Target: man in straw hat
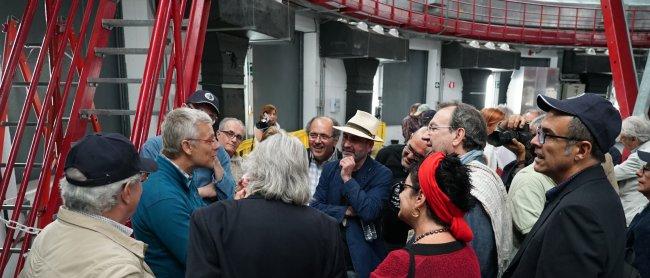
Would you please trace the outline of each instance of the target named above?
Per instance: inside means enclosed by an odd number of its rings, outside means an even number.
[[[341,228],[346,244],[347,271],[355,272],[361,277],[367,277],[385,257],[386,250],[379,230],[382,207],[388,200],[392,175],[389,169],[377,162],[369,156],[375,141],[383,142],[376,134],[380,121],[365,111],[358,111],[344,126],[335,126],[334,128],[343,132],[342,143],[343,158],[329,163],[324,166],[311,206],[333,217],[341,224]]]

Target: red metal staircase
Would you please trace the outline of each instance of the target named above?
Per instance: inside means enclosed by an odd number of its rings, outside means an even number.
[[[6,226],[0,261],[0,269],[5,276],[12,271],[7,267],[11,257],[15,261],[14,278],[20,271],[33,237],[39,230],[52,221],[61,203],[58,182],[62,178],[65,158],[72,144],[89,132],[100,132],[102,127],[96,115],[135,115],[131,133],[132,142],[139,148],[147,138],[156,96],[161,94],[162,100],[157,113],[164,115],[168,105],[172,82],[176,82],[173,106],[180,107],[188,92],[195,91],[197,81],[211,0],[192,0],[187,24],[183,24],[187,0],[158,0],[155,19],[130,20],[114,19],[119,1],[111,0],[88,0],[83,8],[78,0],[28,0],[21,20],[9,19],[4,25],[5,39],[0,86],[0,199],[5,217],[0,219]],[[123,111],[94,109],[95,89],[105,83],[141,83],[136,111]],[[104,55],[139,54],[147,54],[145,69],[141,79],[100,76]],[[149,49],[107,48],[112,28],[121,28],[130,26],[153,26]],[[39,46],[36,62],[31,66],[26,57],[27,39],[39,5],[44,5],[46,31]],[[18,119],[11,119],[7,107],[10,94],[12,98],[25,99]],[[26,202],[26,194],[32,173],[39,170],[37,184],[32,201]],[[11,184],[12,173],[22,168],[22,178],[16,185]],[[4,146],[4,137],[10,126],[16,126],[10,137],[11,146]],[[38,78],[47,74],[42,70],[47,60],[49,67],[48,83]],[[20,149],[27,150],[26,162],[18,162]],[[16,196],[9,199],[7,192],[11,186],[17,186]],[[35,128],[33,138],[24,138],[26,128]],[[9,157],[2,157],[3,147],[8,147]],[[161,82],[158,77],[163,70],[162,90],[157,92]],[[81,15],[81,24],[76,29],[74,22]],[[23,80],[15,77],[19,68]],[[162,120],[162,115],[157,122],[158,130]],[[68,4],[66,10],[62,8],[64,2]],[[87,129],[90,122],[92,130]],[[12,89],[21,87],[25,90]]]

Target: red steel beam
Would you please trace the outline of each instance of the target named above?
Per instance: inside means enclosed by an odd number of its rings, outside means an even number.
[[[636,74],[628,30],[622,0],[601,0],[601,5],[604,21],[605,32],[609,51],[610,65],[613,76],[613,80],[620,111],[623,118],[630,116],[633,110],[636,100],[638,89]]]

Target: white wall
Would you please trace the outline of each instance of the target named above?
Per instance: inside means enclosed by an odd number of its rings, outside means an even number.
[[[450,69],[442,68],[442,80],[443,80],[441,85],[442,89],[442,95],[441,102],[462,101],[462,94],[463,82],[460,71],[459,69]],[[453,89],[452,86],[452,81],[453,83]]]
[[[148,48],[150,42],[152,27],[124,27],[124,46],[127,48]],[[123,19],[149,19],[154,18],[148,6],[148,1],[134,0],[124,0],[120,2],[122,6]],[[126,55],[126,74],[127,78],[142,78],[146,62],[146,55]],[[130,110],[135,110],[137,106],[140,89],[140,84],[127,84],[129,107]],[[153,116],[151,122],[149,136],[155,135],[157,119],[158,120],[157,116]],[[158,110],[160,100],[157,96],[155,104],[154,110]],[[131,115],[130,119],[132,124],[135,117]],[[160,95],[160,90],[157,91]]]
[[[324,58],[324,78],[325,100],[325,108],[324,115],[332,117],[342,124],[346,122],[345,116],[346,98],[347,78],[344,64],[342,59],[338,59]],[[330,104],[334,101],[339,101],[340,105],[337,111],[333,111]]]

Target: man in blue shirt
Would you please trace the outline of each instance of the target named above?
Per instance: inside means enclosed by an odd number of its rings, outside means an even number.
[[[230,157],[220,143],[215,154],[217,158],[212,165],[195,169],[192,175],[191,181],[194,187],[198,188],[199,193],[203,198],[212,199],[233,199],[235,182],[231,170],[230,163]],[[218,98],[208,91],[202,90],[198,90],[187,99],[186,105],[187,107],[200,110],[208,114],[212,119],[215,124],[218,121],[219,111],[219,102]],[[163,148],[163,140],[161,136],[156,136],[147,140],[143,145],[140,153],[141,157],[155,160]]]
[[[370,272],[383,260],[387,252],[379,230],[382,208],[388,201],[392,176],[390,170],[369,156],[375,141],[383,141],[375,133],[380,122],[369,113],[362,111],[357,111],[356,115],[349,120],[346,126],[335,126],[334,128],[343,131],[342,146],[344,158],[325,164],[317,188],[310,205],[334,218],[340,223],[346,244],[347,270],[356,272],[361,277],[368,277]]]
[[[214,164],[215,154],[218,144],[215,134],[212,128],[212,119],[205,113],[199,110],[183,107],[169,112],[162,126],[162,135],[163,147],[162,152],[157,157],[158,171],[152,173],[147,181],[143,185],[143,190],[139,205],[132,219],[132,225],[135,233],[135,237],[148,245],[145,254],[145,260],[153,271],[156,277],[184,277],[189,233],[189,225],[190,217],[194,210],[206,205],[191,180],[191,174],[197,167],[209,167]]]

